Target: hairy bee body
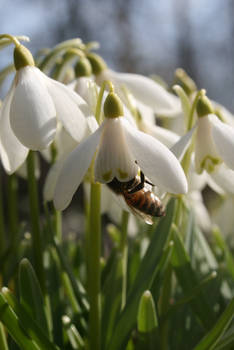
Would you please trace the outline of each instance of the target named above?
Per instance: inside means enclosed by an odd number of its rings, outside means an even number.
[[[107,183],[108,187],[118,195],[122,195],[127,205],[129,206],[133,213],[139,216],[144,219],[148,223],[152,223],[152,217],[160,217],[165,215],[165,211],[163,206],[160,200],[151,190],[148,182],[146,182],[143,173],[141,173],[141,177],[137,176],[131,180],[127,182],[120,182],[115,178],[109,183]]]
[[[153,217],[160,217],[165,215],[165,212],[162,204],[159,198],[151,191],[145,188],[133,193],[128,193],[126,190],[123,194],[124,197],[126,202],[129,206],[134,208],[147,215],[149,215]]]

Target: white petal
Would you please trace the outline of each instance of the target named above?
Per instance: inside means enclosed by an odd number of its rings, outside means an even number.
[[[184,155],[191,143],[193,134],[196,128],[196,126],[194,126],[194,127],[177,141],[170,149],[177,158],[178,159],[181,161]]]
[[[189,193],[187,198],[190,203],[190,206],[194,212],[196,219],[197,222],[200,228],[205,231],[209,231],[211,228],[211,221],[209,213],[205,205],[204,205],[202,196],[200,192],[198,191],[194,191],[190,193]]]
[[[195,155],[196,154],[192,153],[190,163],[190,165],[188,177],[188,182],[189,192],[197,191],[201,191],[207,184],[207,178],[210,178],[209,174],[205,171],[200,174],[198,174],[195,170],[195,159],[194,161]]]
[[[70,89],[61,83],[47,77],[47,84],[49,92],[54,102],[57,114],[57,118],[60,120],[64,127],[67,131],[76,141],[80,142],[83,138],[85,134],[86,130],[86,122],[85,117],[92,115],[91,111],[86,103],[80,96]]]
[[[46,148],[53,141],[56,131],[56,113],[53,102],[49,94],[44,80],[37,72],[38,68],[27,66],[19,70],[16,77],[16,86],[10,109],[10,121],[13,132],[20,141],[23,144],[27,147],[34,150],[40,150]]]
[[[213,172],[211,175],[212,178],[218,186],[224,190],[225,192],[234,194],[234,171],[230,169],[223,163],[218,167],[217,171]]]
[[[214,115],[210,115],[209,117],[210,121],[212,124],[212,133],[215,144],[217,151],[221,158],[226,164],[229,167],[234,171],[234,127],[228,125],[222,122]]]
[[[155,114],[153,110],[153,109],[137,100],[136,105],[141,115],[142,120],[152,125],[155,125]]]
[[[204,116],[206,117],[198,118],[196,134],[195,151],[195,160],[196,172],[201,173],[204,169],[210,172],[214,171],[215,167],[221,162],[221,160],[217,152],[212,135],[212,131],[209,116]]]
[[[140,130],[154,137],[159,141],[169,148],[170,147],[176,143],[178,141],[179,137],[177,134],[165,128],[158,126],[154,124],[150,124],[150,123],[144,120],[142,120],[141,122],[140,120],[139,126]]]
[[[77,78],[75,82],[74,91],[85,100],[87,104],[91,106],[93,104],[89,102],[93,101],[92,100],[92,92],[91,94],[90,84],[95,84],[92,78],[88,77],[79,77],[81,78]]]
[[[182,168],[179,162],[172,152],[168,148],[151,136],[134,129],[125,121],[125,132],[127,141],[136,160],[139,166],[147,177],[153,182],[153,184],[159,187],[161,186],[169,192],[178,194],[179,193],[187,193],[187,181]]]
[[[79,186],[83,178],[89,167],[99,142],[101,132],[103,131],[101,126],[97,131],[92,134],[86,139],[81,142],[78,146],[68,157],[65,161],[58,177],[54,193],[54,202],[56,209],[61,210],[65,209],[69,204],[75,192]]]
[[[58,161],[51,166],[47,175],[44,186],[43,191],[43,196],[45,201],[50,201],[52,200],[54,196],[55,188],[57,180],[62,168],[64,163],[64,159],[60,159],[62,160]]]
[[[218,180],[217,182],[215,178],[213,178],[213,174],[208,173],[204,172],[205,173],[207,178],[206,181],[208,186],[215,192],[221,196],[225,195],[225,192],[223,188],[218,185]]]
[[[134,178],[137,174],[138,168],[126,142],[126,141],[122,125],[122,120],[125,117],[119,117],[121,118],[106,119],[103,124],[104,127],[98,151],[95,162],[95,180],[104,183],[109,182],[115,177],[120,181],[124,182]]]
[[[124,85],[129,89],[136,99],[152,108],[158,115],[163,116],[178,116],[181,112],[181,105],[180,101],[178,97],[168,92],[159,84],[151,79],[141,75],[128,73],[118,73],[113,71],[109,71],[109,74],[113,81],[117,83],[119,86]]]
[[[28,149],[20,143],[12,131],[10,124],[9,117],[10,106],[11,102],[14,92],[14,84],[13,84],[8,94],[4,100],[0,112],[0,150],[1,158],[3,165],[5,169],[8,174],[12,174],[22,165],[26,158],[28,153]]]
[[[215,112],[219,112],[217,113],[221,114],[221,117],[224,122],[234,127],[234,115],[222,105],[216,102],[217,101],[212,101],[212,104],[215,109]]]

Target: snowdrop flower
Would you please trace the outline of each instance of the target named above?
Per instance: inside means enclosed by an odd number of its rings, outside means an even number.
[[[33,58],[30,52],[23,46],[19,44],[15,48],[14,55],[16,74],[10,90],[3,103],[0,118],[0,151],[4,167],[8,173],[12,173],[25,161],[29,149],[36,150],[42,150],[48,147],[53,141],[55,137],[58,121],[60,121],[65,129],[72,137],[77,142],[81,141],[85,133],[86,127],[86,121],[85,116],[89,114],[88,107],[84,100],[64,85],[48,77],[37,68],[35,67]]]
[[[122,91],[123,86],[127,87],[134,97],[142,103],[150,107],[157,115],[162,116],[175,117],[181,114],[181,105],[180,101],[178,97],[170,93],[163,87],[158,83],[153,80],[142,75],[135,74],[129,73],[122,73],[116,72],[108,68],[105,63],[100,56],[90,52],[87,56],[91,63],[93,70],[93,72],[96,76],[96,80],[99,85],[101,85],[103,81],[108,80],[112,81],[120,97],[124,100],[124,95]]]
[[[131,180],[137,175],[139,168],[143,171],[146,177],[156,185],[164,188],[167,192],[176,193],[186,193],[187,189],[187,181],[181,166],[179,162],[169,149],[151,136],[139,131],[129,123],[123,115],[123,110],[121,102],[117,95],[112,91],[105,100],[104,107],[105,120],[95,132],[80,143],[76,149],[72,152],[66,160],[58,177],[55,189],[54,200],[55,205],[58,210],[63,210],[68,206],[76,190],[80,184],[90,165],[95,154],[94,173],[95,181],[102,183],[109,183],[115,178],[121,182],[125,182]]]
[[[234,128],[231,126],[224,123],[213,113],[213,109],[207,97],[203,95],[198,102],[197,108],[198,120],[194,127],[178,141],[180,148],[186,148],[192,140],[194,134],[195,146],[194,150],[195,154],[195,162],[196,172],[201,173],[204,169],[209,173],[214,172],[223,161],[230,169],[234,170],[234,159],[233,155],[234,147]]]

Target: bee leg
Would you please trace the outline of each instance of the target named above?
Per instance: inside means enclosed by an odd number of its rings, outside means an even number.
[[[149,181],[150,180],[145,179],[145,183],[146,183],[154,187],[155,185]]]
[[[140,173],[140,181],[141,179],[140,183],[135,186],[135,187],[128,191],[129,194],[131,194],[139,191],[144,188],[145,181],[145,177],[142,171]]]

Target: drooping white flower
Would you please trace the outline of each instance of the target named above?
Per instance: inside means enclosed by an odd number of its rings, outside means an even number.
[[[223,161],[230,169],[234,170],[234,160],[233,156],[234,144],[234,128],[231,126],[224,123],[218,119],[216,115],[212,114],[207,115],[199,118],[195,126],[188,133],[183,136],[173,148],[187,149],[192,140],[193,135],[194,136],[195,142],[195,159],[196,171],[200,174],[203,170],[207,170],[207,172],[212,173]]]
[[[31,64],[19,66],[10,90],[3,103],[0,116],[0,150],[4,168],[8,173],[12,173],[22,164],[26,157],[29,149],[36,150],[42,150],[48,147],[54,139],[56,132],[58,120],[60,121],[68,133],[78,142],[83,138],[86,128],[86,121],[85,117],[89,114],[88,107],[83,99],[64,85],[48,77],[33,65],[33,60]]]
[[[105,69],[96,77],[96,81],[100,84],[105,80],[111,80],[116,87],[118,94],[123,98],[122,87],[126,86],[136,99],[149,107],[159,116],[175,117],[181,115],[181,105],[180,101],[178,97],[170,93],[163,87],[155,81],[149,78],[142,75],[129,73],[120,73],[109,69]]]
[[[101,57],[93,53],[89,53],[87,56],[92,66],[93,73],[95,76],[97,84],[101,85],[105,81],[111,81],[114,85],[118,94],[125,103],[125,95],[123,92],[123,88],[127,88],[137,101],[149,107],[159,116],[175,117],[181,114],[182,110],[180,101],[178,97],[168,92],[164,87],[154,80],[149,78],[142,75],[129,73],[122,73],[116,72],[108,68],[106,64]]]
[[[66,208],[88,169],[95,154],[94,174],[95,180],[104,183],[109,183],[115,178],[121,182],[125,182],[134,178],[138,174],[139,167],[148,179],[157,186],[162,187],[168,192],[175,193],[186,193],[187,189],[187,183],[186,178],[179,162],[168,148],[151,136],[139,131],[128,122],[125,117],[121,117],[121,113],[117,116],[107,117],[98,129],[91,135],[79,144],[77,148],[68,156],[59,175],[55,189],[54,202],[57,209],[62,210]]]
[[[53,200],[56,183],[60,172],[63,166],[63,164],[68,155],[77,147],[77,143],[71,138],[63,128],[59,128],[54,142],[57,150],[56,161],[50,168],[46,178],[43,190],[43,196],[45,201],[49,201]],[[86,137],[92,134],[98,127],[97,120],[93,117],[88,117],[87,122]],[[51,157],[50,152],[46,152],[47,154],[45,155],[45,151],[43,151],[43,155],[44,155],[48,161]]]

